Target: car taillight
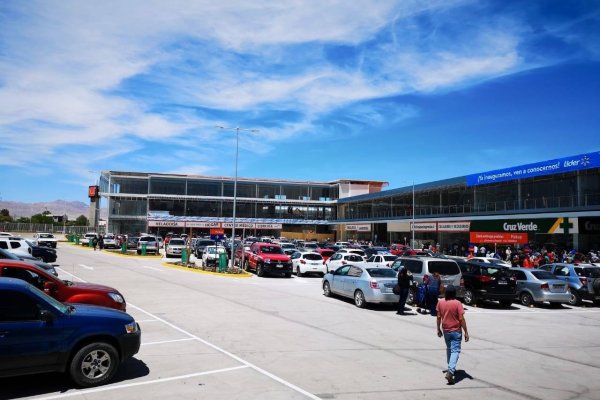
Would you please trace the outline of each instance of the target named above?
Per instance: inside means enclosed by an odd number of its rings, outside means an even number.
[[[371,281],[370,284],[370,288],[375,289],[379,288],[378,287],[378,282],[376,281]]]
[[[493,279],[493,278],[488,276],[482,275],[480,276],[478,276],[478,280],[483,283],[488,283],[494,280]]]
[[[346,265],[347,264],[346,261],[342,261],[341,263],[342,265]]]
[[[464,287],[465,286],[464,283],[464,278],[461,277],[460,282],[460,287]]]
[[[549,288],[549,284],[548,283],[544,283],[540,285],[541,289],[546,290],[550,289]]]
[[[302,264],[306,264],[306,261],[304,260],[300,260],[301,265]]]
[[[579,278],[582,285],[587,286],[587,277],[581,277]]]

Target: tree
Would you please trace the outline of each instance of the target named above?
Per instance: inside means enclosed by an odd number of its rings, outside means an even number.
[[[80,216],[76,218],[75,223],[76,226],[88,226],[88,220],[84,215],[80,215]]]
[[[13,220],[13,218],[11,217],[8,209],[4,209],[0,210],[0,222],[12,222]]]
[[[38,214],[34,214],[31,218],[31,223],[44,224],[53,224],[53,220],[52,217],[46,216],[48,215]]]
[[[30,218],[26,217],[22,217],[18,218],[15,222],[20,223],[29,223],[31,222]]]

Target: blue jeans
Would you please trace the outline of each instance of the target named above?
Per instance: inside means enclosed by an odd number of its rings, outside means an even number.
[[[455,373],[458,360],[461,349],[462,333],[461,331],[454,331],[450,332],[445,332],[443,333],[446,344],[447,350],[446,349],[447,354],[448,372],[454,375]]]

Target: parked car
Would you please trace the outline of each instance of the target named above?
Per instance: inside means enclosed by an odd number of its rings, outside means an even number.
[[[245,261],[246,265],[246,270],[255,270],[257,275],[261,277],[267,274],[274,274],[283,275],[287,278],[291,277],[292,273],[292,263],[289,256],[285,254],[280,246],[271,243],[257,242],[251,246],[251,251],[247,260]]]
[[[206,246],[206,247],[202,255],[202,264],[205,266],[211,266],[218,265],[219,259],[221,254],[227,255],[226,247],[218,245],[220,246]],[[172,241],[176,239],[171,239]]]
[[[214,240],[210,239],[198,239],[196,242],[194,249],[194,254],[197,259],[201,259],[204,251],[207,246],[215,246],[216,242]]]
[[[314,251],[318,250],[319,247],[317,243],[315,242],[304,242],[303,247],[302,245],[302,250],[311,251],[315,252]]]
[[[141,236],[138,241],[137,246],[137,253],[138,255],[142,254],[142,249],[144,245],[147,253],[152,253],[158,255],[159,253],[159,244],[158,239],[154,236]]]
[[[89,242],[95,238],[98,239],[99,235],[97,233],[93,232],[86,232],[82,238],[81,237],[80,244],[83,246],[89,246]]]
[[[29,240],[14,236],[12,237],[0,237],[0,249],[7,250],[18,256],[30,256],[48,263],[55,262],[57,258],[57,254],[55,249],[43,246],[37,246]]]
[[[127,249],[137,249],[137,245],[139,241],[139,237],[129,236],[127,238]]]
[[[510,267],[512,266],[510,262],[503,260],[491,257],[474,257],[467,260],[468,262],[483,263],[491,264],[496,265]]]
[[[31,256],[26,256],[22,255],[18,256],[4,249],[0,249],[0,260],[4,260],[23,261],[34,265],[48,272],[55,276],[58,276],[58,273],[52,265],[39,260]]]
[[[317,274],[324,276],[327,271],[323,257],[319,254],[313,251],[295,251],[291,256],[291,260],[293,265],[292,270],[300,277],[306,274]]]
[[[461,271],[465,286],[463,302],[468,305],[474,305],[483,300],[498,301],[503,307],[510,307],[515,299],[517,294],[517,282],[509,267],[488,263],[474,262],[470,260],[469,262],[457,261]]]
[[[548,302],[554,306],[559,306],[564,303],[569,303],[571,300],[571,295],[567,283],[559,279],[548,271],[537,269],[519,268],[510,269],[517,281],[517,298],[521,304],[528,306],[543,302]]]
[[[392,244],[394,245],[390,246],[390,253],[394,255],[399,256],[403,254],[407,246],[406,245],[398,244]]]
[[[105,308],[81,304],[63,304],[22,280],[0,277],[0,329],[2,333],[0,343],[0,377],[4,378],[22,375],[51,372],[67,372],[76,384],[83,387],[97,386],[109,382],[117,371],[120,362],[127,360],[138,352],[141,344],[141,330],[133,317],[126,313]]]
[[[113,308],[122,311],[126,311],[126,303],[123,295],[117,290],[107,286],[90,283],[73,282],[66,280],[61,280],[57,277],[36,266],[21,261],[5,260],[0,260],[0,276],[22,279],[53,297],[61,302],[78,303],[83,303],[96,305]]]
[[[392,255],[387,247],[379,247],[381,246],[370,247],[366,246],[364,249],[365,254],[367,258],[367,259],[374,255],[378,254],[385,255]]]
[[[391,266],[396,259],[398,257],[389,253],[387,254],[376,254],[371,256],[367,259],[367,263],[371,263],[380,267],[391,267]]]
[[[333,249],[325,248],[319,248],[318,251],[318,253],[322,256],[324,261],[326,262],[335,252]]]
[[[34,243],[39,246],[45,246],[55,248],[57,247],[57,240],[55,236],[51,233],[43,232],[39,232],[35,234],[34,233],[33,239],[34,237]]]
[[[402,268],[407,268],[411,273],[416,286],[422,284],[425,275],[432,276],[433,273],[439,273],[441,278],[441,282],[440,295],[446,286],[451,285],[455,287],[457,292],[456,297],[462,299],[464,296],[464,282],[461,271],[456,261],[449,259],[430,257],[403,257],[398,258],[392,264],[391,268],[398,272]],[[415,298],[416,290],[414,286],[409,292],[407,303],[413,303]]]
[[[184,239],[178,238],[172,238],[169,242],[165,247],[165,255],[167,258],[172,257],[181,257],[182,252],[185,247],[186,249],[186,242]]]
[[[327,272],[332,272],[336,270],[340,267],[347,264],[354,263],[359,263],[364,262],[364,258],[358,254],[350,253],[337,252],[329,258],[326,262]]]
[[[365,262],[367,258],[364,249],[346,247],[347,248],[343,248],[337,251],[337,253],[343,253],[341,254],[348,253],[355,254],[361,256]]]
[[[115,235],[111,233],[107,233],[103,238],[104,248],[118,248],[117,239]]]
[[[579,265],[560,263],[542,265],[540,268],[549,272],[556,276],[557,278],[567,282],[571,293],[571,299],[568,305],[581,305],[583,299],[593,301],[595,306],[600,306],[600,267],[588,264],[577,264]]]
[[[322,284],[323,291],[325,296],[329,297],[335,294],[346,297],[353,298],[356,306],[363,309],[369,303],[397,303],[399,300],[399,296],[393,293],[393,288],[397,283],[396,272],[390,268],[371,267],[369,264],[363,262],[350,265],[345,265],[332,272],[329,272],[323,277]]]

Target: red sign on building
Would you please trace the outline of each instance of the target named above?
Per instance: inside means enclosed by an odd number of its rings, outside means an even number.
[[[528,233],[515,233],[493,232],[470,232],[470,242],[474,243],[499,244],[528,244]]]

